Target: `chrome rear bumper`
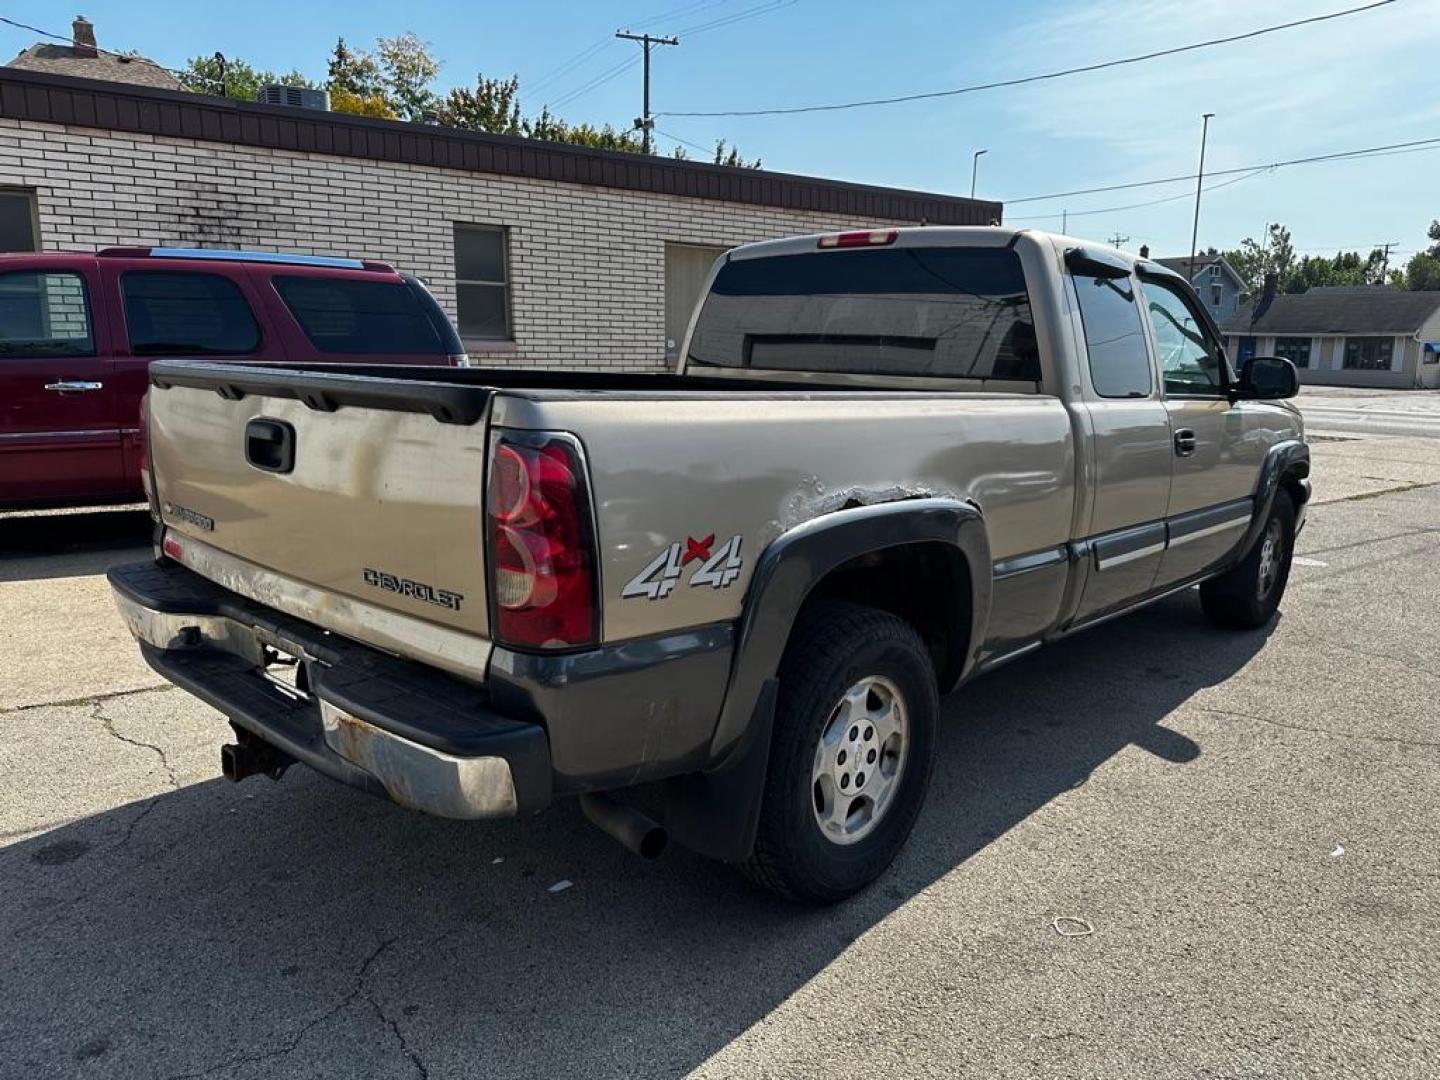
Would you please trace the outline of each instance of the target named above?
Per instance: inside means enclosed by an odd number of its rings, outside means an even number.
[[[550,798],[550,761],[544,728],[495,715],[482,688],[335,636],[228,592],[182,567],[143,563],[114,568],[109,575],[123,621],[141,644],[143,656],[159,673],[210,703],[239,726],[296,759],[344,783],[384,795],[403,806],[446,818],[470,819],[509,816],[545,805]],[[303,674],[292,687],[266,673],[279,657],[292,658]]]

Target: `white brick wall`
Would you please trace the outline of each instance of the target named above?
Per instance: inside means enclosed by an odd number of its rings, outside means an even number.
[[[111,245],[236,247],[308,254],[346,254],[383,259],[424,278],[453,317],[455,299],[451,226],[456,222],[506,226],[509,230],[513,347],[491,353],[469,342],[479,362],[655,370],[664,366],[664,242],[728,246],[785,235],[893,222],[839,220],[816,213],[462,171],[0,119],[0,183],[36,189],[42,249],[92,250]]]

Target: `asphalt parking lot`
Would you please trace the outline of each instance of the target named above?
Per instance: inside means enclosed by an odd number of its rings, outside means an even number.
[[[1440,683],[1440,440],[1332,438],[1315,444],[1317,496],[1280,618],[1267,631],[1237,634],[1212,630],[1189,593],[1016,662],[949,698],[931,798],[907,849],[890,874],[850,903],[822,912],[786,906],[683,850],[643,864],[587,825],[572,804],[515,823],[471,825],[424,819],[294,768],[282,783],[221,781],[216,751],[229,732],[217,714],[150,674],[117,622],[101,577],[105,565],[146,555],[143,513],[0,519],[0,1077],[236,1077],[864,1076],[1029,1077],[1434,1076],[1440,1066],[1440,733],[1435,729]]]

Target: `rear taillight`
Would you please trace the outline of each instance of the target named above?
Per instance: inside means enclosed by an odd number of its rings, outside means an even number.
[[[898,237],[898,232],[895,228],[885,230],[868,230],[844,232],[836,234],[828,234],[820,237],[817,246],[822,249],[833,248],[845,248],[888,245],[895,242]]]
[[[595,555],[588,490],[578,444],[567,435],[510,431],[493,437],[487,506],[492,634],[502,644],[525,648],[570,648],[594,643],[598,638]]]

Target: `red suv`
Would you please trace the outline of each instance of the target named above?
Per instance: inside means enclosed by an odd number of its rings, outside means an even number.
[[[179,356],[243,362],[266,361],[453,365],[465,362],[463,347],[452,325],[422,282],[383,263],[356,259],[197,249],[113,248],[95,254],[45,253],[0,254],[0,507],[106,503],[143,499],[139,468],[139,408],[152,358]]]

